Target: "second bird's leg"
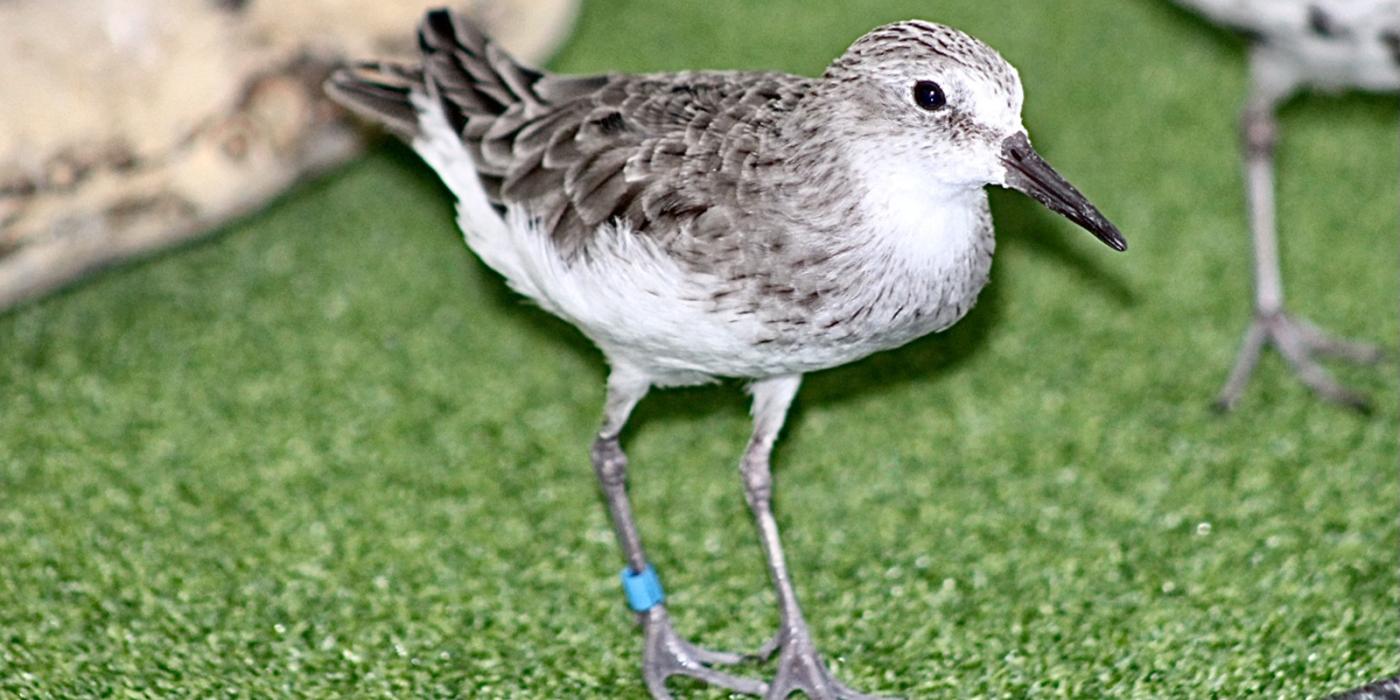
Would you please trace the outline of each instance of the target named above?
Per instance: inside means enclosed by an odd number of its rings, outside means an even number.
[[[1274,345],[1306,386],[1325,399],[1362,410],[1370,408],[1365,398],[1343,387],[1314,359],[1314,355],[1327,355],[1360,363],[1376,363],[1384,356],[1378,347],[1334,338],[1307,321],[1289,315],[1285,310],[1276,221],[1274,154],[1278,129],[1274,113],[1277,101],[1273,99],[1252,99],[1245,112],[1241,131],[1245,148],[1245,172],[1255,268],[1255,307],[1253,320],[1245,335],[1236,363],[1217,399],[1217,406],[1225,410],[1231,409],[1239,400],[1265,346]]]
[[[742,655],[703,649],[682,638],[675,632],[665,607],[659,581],[646,559],[626,491],[627,459],[620,446],[619,435],[631,411],[648,390],[649,381],[629,372],[615,370],[609,379],[603,425],[592,446],[591,456],[627,565],[622,578],[639,584],[638,600],[633,600],[633,591],[628,587],[629,603],[644,628],[643,677],[653,698],[670,699],[665,680],[674,675],[689,676],[709,684],[752,695],[762,695],[768,687],[763,681],[735,676],[714,670],[710,666],[736,663],[745,659]]]
[[[778,653],[778,669],[765,697],[771,700],[781,700],[797,690],[816,700],[869,700],[875,697],[860,693],[839,682],[827,668],[816,648],[800,608],[785,560],[772,507],[771,450],[800,383],[800,376],[766,379],[752,386],[753,398],[754,431],[740,466],[747,500],[754,516],[779,604],[780,628],[774,642]]]

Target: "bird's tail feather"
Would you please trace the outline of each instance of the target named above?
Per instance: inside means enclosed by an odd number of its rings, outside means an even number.
[[[335,71],[328,80],[325,87],[329,95],[339,103],[364,117],[381,123],[392,132],[407,140],[412,140],[419,131],[418,115],[410,97],[415,90],[421,92],[424,88],[424,76],[421,67],[392,62],[362,62]]]
[[[463,16],[439,9],[427,12],[419,27],[418,36],[423,58],[423,71],[441,98],[450,120],[460,133],[469,122],[475,122],[484,130],[495,118],[516,107],[523,107],[527,112],[544,102],[535,90],[546,74],[520,64]],[[480,134],[466,133],[467,138],[479,138]]]
[[[421,65],[384,62],[362,62],[336,71],[325,85],[332,98],[365,117],[378,122],[410,141],[420,132],[417,109],[411,98],[412,94],[431,95],[440,104],[452,127],[469,141],[478,140],[495,119],[513,108],[522,107],[527,115],[546,101],[538,93],[547,74],[527,67],[515,60],[468,20],[443,8],[429,11],[418,26],[418,42],[421,53]]]

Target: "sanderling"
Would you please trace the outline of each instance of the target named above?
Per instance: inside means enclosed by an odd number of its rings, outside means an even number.
[[[952,28],[915,20],[882,26],[861,37],[817,79],[769,72],[693,72],[647,75],[561,76],[521,66],[460,17],[436,10],[420,26],[421,61],[416,64],[365,63],[340,71],[327,84],[334,97],[407,139],[456,195],[458,220],[469,246],[515,290],[576,326],[602,350],[611,368],[603,421],[590,452],[627,564],[621,576],[629,605],[644,627],[643,677],[655,697],[667,697],[666,678],[680,674],[737,691],[780,699],[799,689],[812,697],[866,697],[836,681],[817,652],[794,591],[771,506],[770,452],[804,373],[834,367],[948,327],[968,312],[988,278],[995,240],[985,186],[1017,188],[1078,224],[1118,251],[1127,247],[1118,230],[1033,150],[1021,121],[1023,94],[1018,72],[990,47]],[[618,437],[633,407],[652,387],[696,384],[725,377],[751,381],[754,427],[740,470],[780,606],[780,630],[760,655],[778,654],[777,672],[769,683],[716,670],[748,657],[698,648],[677,634],[669,620],[659,579],[644,553],[624,485],[627,462]]]
[[[1239,30],[1250,39],[1250,89],[1242,121],[1247,192],[1254,251],[1255,281],[1254,319],[1246,332],[1237,361],[1216,402],[1225,410],[1237,404],[1265,345],[1275,345],[1307,387],[1330,400],[1366,410],[1367,400],[1341,386],[1313,358],[1314,354],[1329,355],[1362,363],[1377,363],[1384,354],[1375,346],[1333,338],[1308,321],[1286,313],[1275,218],[1273,159],[1278,130],[1275,114],[1278,107],[1300,89],[1390,91],[1400,90],[1400,0],[1175,0],[1221,24]]]

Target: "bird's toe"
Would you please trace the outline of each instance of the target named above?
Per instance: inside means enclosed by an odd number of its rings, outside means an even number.
[[[686,676],[710,685],[727,689],[740,693],[758,696],[763,695],[769,687],[763,681],[731,674],[716,670],[710,666],[736,664],[746,659],[743,655],[704,649],[679,636],[675,631],[663,606],[658,605],[647,612],[643,620],[646,631],[646,640],[643,658],[643,677],[652,695],[659,700],[668,700],[672,697],[666,687],[667,680],[674,676]]]

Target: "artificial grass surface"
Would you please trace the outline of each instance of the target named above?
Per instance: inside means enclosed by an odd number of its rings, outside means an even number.
[[[778,511],[792,567],[818,640],[839,676],[861,688],[918,697],[1305,697],[1354,686],[1400,667],[1397,603],[1397,379],[1393,371],[1343,370],[1342,377],[1378,398],[1379,414],[1367,418],[1315,402],[1271,355],[1237,414],[1218,417],[1207,405],[1235,354],[1250,283],[1234,124],[1245,75],[1239,44],[1157,0],[878,2],[591,1],[556,68],[575,72],[713,67],[774,68],[815,74],[864,29],[913,15],[952,23],[990,42],[1020,67],[1028,89],[1027,121],[1040,149],[1117,221],[1133,245],[1123,257],[1013,194],[993,198],[1001,242],[992,284],[971,316],[950,333],[809,378],[777,456]],[[27,697],[395,697],[640,698],[640,640],[616,586],[619,555],[585,456],[603,395],[600,356],[569,327],[520,302],[460,245],[444,190],[403,148],[390,146],[205,243],[100,278],[0,318],[0,694]],[[715,648],[754,648],[772,632],[777,617],[734,465],[749,428],[742,393],[726,386],[652,394],[628,432],[634,504],[682,633]],[[1389,342],[1397,336],[1395,112],[1387,99],[1310,97],[1285,113],[1280,196],[1289,289],[1294,308],[1347,335]],[[724,694],[676,680],[685,698]]]

